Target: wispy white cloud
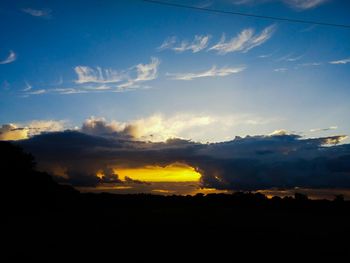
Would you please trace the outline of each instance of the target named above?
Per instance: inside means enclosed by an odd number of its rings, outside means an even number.
[[[286,61],[290,62],[294,62],[299,60],[305,56],[303,55],[299,55],[301,56],[291,57],[287,58]]]
[[[98,90],[106,90],[112,87],[126,88],[134,85],[141,82],[153,80],[157,77],[158,68],[161,61],[157,58],[152,57],[150,64],[143,64],[141,63],[127,70],[123,71],[118,71],[111,69],[103,69],[99,67],[93,68],[86,66],[78,66],[74,69],[78,77],[78,78],[75,82],[78,84],[83,84],[87,83],[94,84],[104,84],[104,86],[98,86]],[[114,84],[122,82],[121,84],[113,85],[106,85],[109,84]],[[137,76],[131,76],[132,74]]]
[[[141,63],[136,66],[137,72],[137,76],[135,80],[134,78],[134,82],[145,81],[147,81],[155,79],[157,76],[158,67],[160,63],[160,61],[158,58],[152,57],[151,60],[152,61],[148,64],[141,64]]]
[[[166,39],[164,41],[157,49],[159,50],[170,49],[173,47],[177,40],[175,36],[171,36],[173,37],[169,37]]]
[[[300,66],[306,67],[315,66],[320,66],[324,64],[321,62],[310,62],[308,63],[304,63],[297,65]]]
[[[202,2],[197,4],[196,7],[201,8],[207,8],[213,5],[213,1],[204,1]]]
[[[142,64],[141,63],[135,66],[136,70],[136,77],[133,78],[131,77],[128,78],[128,81],[122,84],[118,85],[119,88],[126,88],[131,87],[137,85],[142,82],[153,80],[157,78],[158,68],[160,64],[160,60],[158,58],[153,57],[152,56],[150,64]]]
[[[258,56],[258,58],[268,58],[272,56],[275,52],[271,52],[273,53],[263,54]]]
[[[331,64],[337,64],[335,65],[340,64],[345,64],[350,63],[350,58],[345,58],[347,59],[344,59],[333,61],[328,62]]]
[[[231,0],[233,4],[238,5],[251,5],[262,4],[264,3],[277,1],[285,3],[287,5],[292,8],[300,10],[305,10],[315,8],[328,1],[330,0]]]
[[[244,50],[245,47],[253,35],[253,30],[251,29],[244,29],[240,34],[233,38],[229,41],[226,42],[226,36],[224,35],[222,36],[220,41],[209,49],[210,50],[214,50],[221,54],[225,54],[227,53],[240,51]]]
[[[27,82],[25,82],[25,88],[22,89],[22,91],[27,92],[31,90],[32,88],[32,86]]]
[[[235,5],[247,5],[256,4],[262,2],[266,2],[266,0],[231,0],[231,2]]]
[[[294,8],[302,10],[311,9],[317,7],[322,4],[328,1],[329,0],[283,0],[285,3]]]
[[[335,130],[339,128],[336,126],[329,126],[331,127],[324,128],[310,129],[310,132],[319,132],[324,131]]]
[[[53,93],[57,93],[63,95],[75,94],[88,93],[87,87],[86,87],[82,89],[80,88],[62,88],[50,89],[49,91]]]
[[[225,35],[223,35],[220,41],[216,44],[207,50],[212,50],[216,51],[220,54],[225,54],[233,52],[247,52],[252,49],[256,47],[261,45],[271,38],[276,28],[275,24],[267,27],[259,34],[254,34],[254,29],[245,29],[238,34],[238,35],[227,41]]]
[[[274,69],[274,72],[283,72],[281,73],[288,71],[288,69],[286,68],[278,68]]]
[[[199,78],[210,77],[222,77],[237,73],[238,73],[244,70],[245,68],[244,66],[240,67],[228,67],[218,68],[214,65],[212,68],[206,71],[194,73],[178,73],[172,74],[170,73],[166,74],[172,78],[170,79],[181,80],[191,80]]]
[[[293,56],[293,54],[288,54],[284,56],[277,59],[276,61],[281,62],[281,61],[294,62],[299,60],[303,58],[304,56],[305,55]]]
[[[47,90],[45,89],[40,89],[36,90],[32,90],[28,92],[24,93],[27,95],[38,95],[42,94],[47,93]]]
[[[196,53],[206,48],[208,44],[210,36],[209,35],[203,36],[196,35],[194,39],[191,43],[187,43],[186,41],[180,42],[182,43],[178,46],[173,48],[173,50],[178,52],[191,51],[194,53]]]
[[[99,67],[96,67],[96,69],[86,66],[76,66],[74,69],[78,77],[78,78],[75,82],[79,84],[88,83],[114,83],[122,81],[125,77],[125,73],[123,73],[116,71],[112,69],[103,69]]]
[[[181,41],[178,45],[176,45],[177,41],[176,37],[171,37],[166,39],[158,49],[159,50],[170,49],[174,51],[179,52],[192,51],[192,53],[196,53],[204,49],[208,46],[210,35],[195,35],[195,36],[192,42],[189,42],[186,40]]]
[[[17,55],[11,50],[9,53],[8,57],[5,59],[1,61],[0,60],[0,64],[7,64],[11,63],[15,61],[17,57]]]
[[[29,8],[26,8],[22,9],[23,12],[35,17],[39,17],[50,18],[51,16],[52,10],[47,8],[45,9],[35,9]]]
[[[270,25],[272,26],[267,27],[258,35],[252,38],[249,42],[247,46],[244,51],[245,52],[249,51],[249,50],[261,45],[271,38],[276,28],[276,26],[274,25]]]
[[[69,87],[62,87],[39,89],[32,89],[30,84],[26,83],[26,88],[22,89],[22,95],[29,96],[29,95],[52,94],[60,94],[65,95],[87,93],[118,92],[122,92],[130,90],[143,89],[149,89],[151,86],[145,86],[143,83],[157,78],[158,68],[161,61],[157,58],[152,57],[150,63],[146,64],[141,63],[123,71],[118,71],[111,69],[104,69],[100,67],[93,68],[86,66],[78,66],[73,69],[77,75],[77,79],[73,82],[76,84]]]

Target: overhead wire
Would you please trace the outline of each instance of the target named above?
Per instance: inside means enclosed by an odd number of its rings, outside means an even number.
[[[168,2],[156,0],[139,0],[148,3],[166,6],[171,7],[181,8],[199,11],[209,12],[213,13],[231,15],[249,17],[278,21],[281,21],[293,23],[299,23],[317,25],[322,26],[337,27],[339,28],[350,29],[350,25],[342,24],[338,24],[319,21],[306,20],[281,17],[262,15],[247,13],[231,11],[224,10],[204,7],[195,6],[177,3],[172,2]]]

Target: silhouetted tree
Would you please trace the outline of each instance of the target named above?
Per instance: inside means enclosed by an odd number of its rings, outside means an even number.
[[[336,195],[334,199],[335,202],[344,202],[344,195],[340,194],[338,195]]]
[[[309,200],[307,195],[305,194],[300,193],[296,193],[294,194],[294,198],[296,201],[300,201],[304,202],[302,201],[307,201]]]

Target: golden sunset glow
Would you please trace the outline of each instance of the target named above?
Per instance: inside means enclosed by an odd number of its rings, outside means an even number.
[[[147,166],[139,168],[119,168],[114,170],[119,176],[120,179],[124,180],[125,176],[130,177],[131,179],[144,181],[151,182],[198,182],[201,175],[192,167],[185,164],[179,163],[175,163],[164,167],[158,166]]]

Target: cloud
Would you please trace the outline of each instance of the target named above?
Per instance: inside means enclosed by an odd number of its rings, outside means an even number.
[[[61,121],[49,120],[36,120],[23,124],[13,124],[11,123],[7,124],[3,124],[0,128],[0,140],[19,140],[26,139],[32,136],[40,134],[46,132],[61,131],[65,129],[66,122],[62,120]]]
[[[99,67],[94,68],[87,66],[77,66],[74,68],[77,78],[74,82],[76,84],[69,87],[62,87],[39,89],[33,90],[27,82],[26,84],[26,88],[22,89],[22,95],[27,96],[31,95],[52,94],[58,94],[65,95],[89,93],[121,92],[139,89],[147,89],[151,87],[143,84],[145,82],[153,80],[157,78],[158,69],[161,61],[157,58],[152,57],[149,64],[138,64],[126,70],[119,71],[112,69],[106,69]],[[61,86],[62,83],[56,84]]]
[[[275,60],[278,62],[284,61],[289,62],[294,62],[299,60],[303,58],[304,56],[305,55],[293,56],[293,54],[288,54],[284,56],[277,59]]]
[[[228,67],[218,68],[214,65],[212,68],[208,70],[203,72],[191,73],[174,73],[176,74],[168,73],[167,75],[176,80],[191,80],[199,78],[210,77],[222,77],[238,73],[243,71],[246,68],[244,66],[238,67]]]
[[[305,10],[315,8],[328,1],[329,0],[278,0],[277,1],[284,3],[290,7],[296,9],[301,10]],[[233,0],[232,3],[236,5],[253,5],[266,3],[276,1],[276,0],[237,0]]]
[[[272,56],[275,52],[271,52],[273,53],[264,54],[257,56],[260,58],[268,58]]]
[[[25,94],[28,95],[38,95],[43,94],[49,92],[45,89],[39,89],[37,90],[31,90],[25,91]]]
[[[24,138],[25,138],[49,131],[61,131],[67,129],[71,129],[78,130],[89,135],[117,139],[159,142],[164,142],[172,138],[178,138],[186,140],[192,139],[198,141],[221,141],[232,137],[232,132],[237,128],[239,129],[253,127],[259,125],[265,125],[274,121],[276,119],[266,118],[250,114],[204,114],[180,112],[175,114],[166,116],[162,114],[154,114],[147,117],[139,118],[125,122],[113,120],[109,121],[100,117],[91,117],[85,120],[80,127],[69,126],[69,122],[65,121],[46,120],[44,121],[35,121],[19,124],[10,124],[17,126],[14,128],[19,128],[26,131]],[[219,125],[221,128],[218,132]]]
[[[156,79],[160,60],[157,58],[152,57],[150,64],[143,64],[141,63],[124,72],[118,72],[114,70],[110,69],[102,69],[98,66],[95,70],[86,66],[79,66],[74,69],[78,77],[75,83],[82,84],[86,83],[101,84],[114,84],[120,82],[124,82],[116,85],[109,86],[107,85],[98,87],[98,90],[107,90],[113,88],[118,88],[123,89],[131,87],[139,84],[139,83]],[[86,89],[86,91],[94,89]],[[136,76],[131,76],[132,73]]]
[[[28,138],[27,131],[27,130],[20,128],[15,125],[16,124],[3,124],[0,128],[0,140],[17,140],[24,139]]]
[[[127,176],[124,177],[124,182],[127,184],[140,184],[151,185],[151,183],[140,180],[136,180],[131,178]]]
[[[237,137],[233,140],[216,143],[205,144],[184,140],[175,139],[162,142],[147,142],[136,140],[90,135],[77,131],[65,131],[59,132],[44,133],[19,142],[21,146],[35,155],[39,163],[40,168],[54,173],[59,166],[66,174],[60,179],[77,186],[96,185],[103,183],[118,184],[117,170],[123,167],[135,168],[156,165],[162,167],[175,163],[181,163],[195,168],[201,175],[200,183],[202,187],[226,190],[237,190],[292,189],[296,187],[307,188],[323,188],[330,189],[350,187],[350,144],[337,145],[347,136],[335,136],[316,138],[303,138],[297,135],[284,132],[268,135]]]
[[[79,84],[88,83],[114,83],[119,82],[125,79],[125,74],[119,72],[112,69],[100,69],[102,68],[98,67],[95,69],[91,68],[87,66],[76,66],[74,69],[78,77],[78,78],[75,82]]]
[[[296,57],[292,57],[286,58],[287,63],[288,62],[294,62],[300,60],[302,58],[303,58],[304,55],[301,55]]]
[[[136,66],[137,72],[137,77],[131,81],[135,82],[154,80],[157,76],[158,67],[160,63],[160,61],[158,58],[152,57],[151,60],[152,61],[148,64],[139,64]]]
[[[300,66],[307,67],[316,66],[320,66],[324,64],[321,62],[308,62],[310,63],[304,63],[298,65]]]
[[[171,36],[173,37],[169,37],[166,39],[164,41],[157,49],[160,51],[162,50],[169,49],[173,48],[173,47],[177,40],[175,36]]]
[[[8,64],[14,62],[16,60],[17,56],[15,53],[16,52],[10,51],[8,57],[5,59],[1,61],[0,60],[0,64]]]
[[[311,9],[319,6],[322,4],[323,4],[329,0],[283,0],[286,4],[292,7],[297,9],[304,10]]]
[[[279,72],[283,73],[289,70],[287,69],[289,68],[278,68],[274,69],[274,72]]]
[[[176,37],[171,37],[165,40],[162,44],[158,49],[159,50],[170,49],[179,53],[187,51],[192,51],[192,53],[196,53],[200,51],[205,49],[208,45],[210,37],[210,35],[195,35],[193,41],[189,43],[188,41],[184,40],[180,42],[178,46],[175,46],[176,42],[177,42]]]
[[[81,132],[85,133],[86,134],[97,136],[109,136],[115,138],[131,139],[136,136],[135,135],[135,131],[136,127],[130,124],[123,123],[119,123],[115,121],[113,121],[109,123],[103,118],[99,118],[91,117],[84,122],[81,128]]]
[[[86,120],[81,127],[80,131],[86,134],[110,138],[120,139],[137,140],[158,142],[167,140],[170,138],[184,136],[188,130],[199,128],[210,125],[217,121],[214,116],[187,114],[178,114],[166,118],[160,114],[155,114],[148,117],[134,120],[127,122],[107,121],[103,118],[98,118],[92,117]]]
[[[259,1],[262,1],[260,0],[232,0],[232,3],[236,5],[245,5],[255,3]]]
[[[345,58],[347,59],[343,59],[334,61],[331,61],[328,63],[338,65],[342,64],[346,64],[350,63],[350,58]]]
[[[32,86],[27,82],[25,82],[25,88],[22,89],[22,91],[27,92],[31,90],[32,90]]]
[[[263,44],[269,39],[270,39],[275,31],[276,27],[275,25],[270,25],[272,26],[267,27],[259,34],[255,35],[253,29],[245,29],[238,34],[238,35],[227,41],[225,35],[223,35],[220,41],[216,44],[208,49],[209,51],[212,50],[216,51],[220,54],[225,54],[233,52],[247,52],[252,49]]]
[[[23,12],[35,17],[39,17],[50,18],[51,16],[52,10],[50,9],[35,9],[29,8],[25,8],[21,10],[23,11]]]
[[[336,126],[329,126],[331,127],[324,128],[310,129],[310,132],[317,132],[324,131],[335,130],[339,128]]]

